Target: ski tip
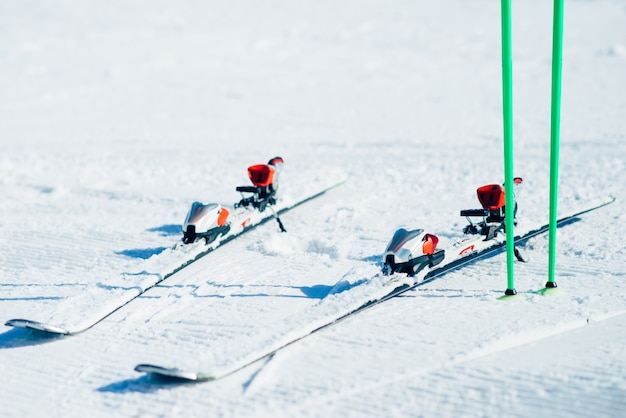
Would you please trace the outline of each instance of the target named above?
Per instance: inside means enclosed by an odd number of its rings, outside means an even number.
[[[616,201],[616,197],[612,195],[609,195],[604,198],[598,200],[597,206],[594,208],[592,209],[599,208],[612,204]]]
[[[152,375],[174,379],[189,381],[202,381],[213,380],[213,376],[204,375],[194,372],[186,371],[176,368],[171,368],[150,364],[139,364],[134,369],[135,371]]]
[[[68,330],[60,327],[31,320],[25,319],[11,319],[5,322],[5,326],[8,326],[16,328],[22,328],[40,331],[52,334],[65,335],[69,335],[72,333]]]

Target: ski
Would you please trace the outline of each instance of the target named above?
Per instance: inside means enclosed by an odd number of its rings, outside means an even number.
[[[307,337],[353,316],[363,311],[441,277],[450,272],[502,252],[506,244],[504,233],[501,232],[487,238],[482,234],[470,234],[457,241],[444,251],[450,255],[437,257],[438,250],[425,255],[425,264],[411,263],[394,265],[392,269],[381,272],[367,279],[364,283],[343,292],[341,282],[336,285],[337,290],[315,305],[302,312],[302,317],[309,318],[296,329],[292,328],[277,337],[270,335],[262,349],[241,356],[211,371],[196,371],[145,363],[137,365],[134,370],[141,373],[184,381],[206,382],[226,377],[264,359],[271,357],[279,351]],[[615,202],[615,197],[608,197],[586,207],[559,218],[556,227],[562,227],[577,221],[581,215],[601,208]],[[515,239],[515,244],[521,244],[548,231],[549,224],[532,227],[524,227],[520,222]],[[383,261],[386,266],[390,259],[384,255]],[[393,237],[387,250],[394,246]],[[281,324],[275,328],[280,332]],[[461,215],[468,215],[463,210]],[[421,242],[427,243],[428,238]]]
[[[7,320],[5,326],[30,329],[50,334],[63,335],[73,335],[81,333],[93,327],[181,270],[238,237],[272,220],[277,221],[281,231],[286,231],[280,219],[280,215],[321,196],[345,182],[341,180],[316,190],[301,193],[299,197],[292,199],[276,196],[277,185],[275,167],[279,170],[282,160],[279,156],[268,163],[249,167],[249,174],[254,186],[239,186],[236,190],[241,192],[243,198],[229,210],[215,203],[205,204],[194,202],[183,225],[183,240],[167,250],[148,259],[137,274],[143,279],[118,297],[108,308],[101,309],[94,318],[85,318],[79,325],[54,324],[28,319],[19,318]]]

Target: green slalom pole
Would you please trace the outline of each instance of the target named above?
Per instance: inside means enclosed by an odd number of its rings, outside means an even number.
[[[557,212],[559,151],[560,135],[560,115],[561,93],[562,59],[563,17],[563,0],[554,0],[553,33],[552,72],[551,113],[551,140],[550,163],[550,203],[549,226],[549,264],[548,281],[545,288],[556,288],[555,276],[556,250]]]
[[[505,216],[506,238],[507,268],[507,288],[504,295],[514,295],[517,293],[514,285],[514,210],[515,206],[514,202],[513,153],[513,114],[512,83],[511,22],[511,0],[501,0],[502,26],[502,72],[503,94],[504,148],[505,178]]]

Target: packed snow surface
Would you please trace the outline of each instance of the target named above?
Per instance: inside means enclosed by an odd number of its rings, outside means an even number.
[[[459,237],[465,222],[458,210],[477,207],[476,187],[503,181],[500,2],[488,1],[175,1],[0,1],[0,416],[6,417],[215,416],[624,416],[626,409],[626,246],[626,5],[620,0],[565,1],[559,199],[561,213],[610,195],[616,202],[558,230],[556,281],[561,291],[556,297],[537,294],[548,279],[548,236],[534,237],[520,249],[529,261],[515,264],[516,299],[499,300],[507,286],[506,260],[503,254],[464,267],[316,333],[220,380],[189,384],[135,372],[136,364],[149,363],[199,372],[217,372],[315,323],[365,290],[362,284],[380,270],[382,252],[397,227],[420,228],[439,236],[442,247]],[[344,184],[282,216],[287,234],[270,221],[191,264],[84,332],[62,337],[1,325],[17,317],[80,329],[150,283],[182,236],[181,225],[193,200],[231,205],[240,198],[234,186],[249,184],[245,169],[278,155],[285,159],[279,190],[285,200],[346,178]],[[540,224],[548,222],[549,192],[552,1],[513,2],[513,51],[515,174],[524,178],[517,217]]]

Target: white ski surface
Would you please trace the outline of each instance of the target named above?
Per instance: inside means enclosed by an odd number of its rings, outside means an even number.
[[[461,267],[478,259],[496,254],[506,246],[506,234],[500,233],[490,240],[486,242],[481,235],[467,235],[452,244],[445,252],[445,259],[432,269],[423,270],[412,277],[401,274],[386,276],[380,273],[364,278],[361,271],[350,273],[337,283],[327,296],[319,302],[285,318],[260,328],[257,332],[245,335],[246,344],[235,345],[226,351],[230,353],[226,357],[208,356],[213,358],[213,364],[201,364],[195,371],[177,366],[164,366],[148,363],[142,363],[135,366],[135,371],[184,380],[209,381],[223,378],[259,361],[294,343],[355,313],[403,293],[417,286],[435,279],[452,270]],[[557,222],[558,226],[566,225],[581,215],[603,207],[614,202],[616,198],[608,197],[599,199],[559,217]],[[547,231],[550,225],[527,222],[517,222],[515,242],[520,243]]]
[[[97,283],[96,287],[64,300],[58,308],[55,316],[44,320],[37,320],[18,318],[6,320],[5,325],[17,328],[26,328],[53,334],[68,335],[78,334],[87,330],[187,266],[248,231],[264,223],[274,221],[276,217],[310,200],[318,197],[341,184],[346,180],[340,180],[315,190],[310,184],[305,192],[299,191],[297,197],[279,195],[273,212],[270,207],[261,212],[250,207],[240,208],[228,208],[231,212],[231,228],[229,232],[207,245],[202,238],[191,244],[186,245],[179,242],[171,248],[151,257],[130,273],[121,273],[117,280],[106,283]],[[89,315],[83,315],[86,310]]]

